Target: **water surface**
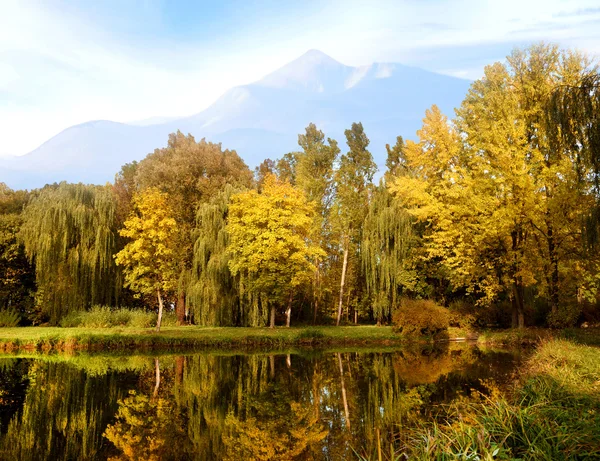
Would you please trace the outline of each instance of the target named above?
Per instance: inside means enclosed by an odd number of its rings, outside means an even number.
[[[440,406],[468,396],[475,390],[485,391],[493,382],[501,385],[508,382],[521,359],[520,351],[484,351],[464,344],[418,350],[342,351],[305,351],[301,353],[260,353],[241,355],[198,354],[149,356],[55,355],[0,359],[0,459],[5,460],[250,460],[328,460],[357,459],[356,453],[371,456],[379,449],[388,454],[394,437],[416,424],[436,417]]]

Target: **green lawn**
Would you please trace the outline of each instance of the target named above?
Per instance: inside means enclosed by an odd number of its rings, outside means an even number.
[[[19,349],[38,350],[111,350],[209,347],[214,348],[225,348],[255,346],[268,346],[334,344],[340,345],[378,343],[382,344],[399,342],[400,337],[392,332],[391,327],[362,326],[344,326],[340,327],[328,326],[308,327],[249,328],[227,327],[213,328],[207,327],[186,326],[182,327],[164,327],[158,334],[151,328],[146,329],[134,328],[96,328],[26,327],[0,328],[0,349],[7,351]]]
[[[52,351],[86,350],[93,351],[156,350],[172,350],[200,348],[205,349],[241,349],[265,347],[271,348],[297,346],[331,345],[344,346],[373,345],[391,345],[406,341],[420,341],[414,338],[403,338],[387,326],[360,325],[356,326],[325,326],[279,327],[272,329],[264,327],[200,327],[196,326],[164,327],[157,333],[151,328],[138,328],[122,327],[100,328],[26,327],[0,328],[0,351],[10,352],[18,350],[41,351]],[[476,340],[478,344],[515,346],[536,344],[540,341],[555,338],[566,338],[582,344],[600,344],[600,331],[596,329],[574,329],[559,331],[540,329],[485,331],[467,333],[450,328],[449,338],[468,338]]]

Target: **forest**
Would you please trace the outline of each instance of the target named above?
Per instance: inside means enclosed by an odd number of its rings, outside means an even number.
[[[266,326],[300,324],[387,324],[407,300],[430,300],[449,309],[454,319],[480,325],[565,327],[600,321],[600,78],[595,62],[577,52],[544,43],[516,50],[503,62],[487,66],[483,77],[475,82],[451,119],[434,105],[427,111],[414,140],[389,140],[385,170],[379,172],[369,148],[368,134],[359,121],[346,129],[345,140],[333,140],[312,122],[298,137],[298,149],[274,160],[266,159],[253,172],[236,152],[180,132],[170,134],[168,145],[122,167],[112,184],[98,185],[60,183],[29,191],[10,189],[0,182],[0,321],[17,325],[59,325],[72,314],[100,306],[159,311],[158,329],[163,311],[175,311],[177,323],[210,326]]]

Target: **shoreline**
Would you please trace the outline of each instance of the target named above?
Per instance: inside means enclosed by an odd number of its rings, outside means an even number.
[[[539,329],[507,330],[486,330],[471,332],[450,329],[448,337],[440,339],[404,337],[393,332],[390,326],[333,326],[279,327],[272,329],[265,327],[203,327],[189,326],[164,328],[157,334],[154,329],[118,328],[92,329],[86,328],[32,327],[0,328],[0,352],[6,353],[23,351],[32,352],[66,352],[77,351],[98,352],[105,351],[110,352],[153,351],[252,350],[270,348],[341,346],[347,347],[370,346],[398,346],[410,344],[422,344],[460,342],[471,342],[481,345],[529,346],[556,337],[586,341],[586,337],[595,338],[600,336],[597,328],[585,330],[580,329],[560,330]]]

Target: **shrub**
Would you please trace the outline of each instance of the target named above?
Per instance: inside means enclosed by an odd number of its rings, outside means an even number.
[[[566,328],[571,327],[575,325],[580,315],[582,310],[580,305],[575,304],[567,305],[569,304],[561,306],[557,309],[548,313],[548,325],[552,328]]]
[[[393,314],[392,320],[393,324],[393,328],[395,332],[410,336],[414,335],[437,336],[447,332],[450,322],[450,313],[447,308],[437,305],[433,300],[416,300],[402,299],[400,306]]]
[[[16,310],[8,308],[9,309],[0,309],[0,327],[15,327],[19,325],[20,319],[20,314]]]
[[[157,314],[152,312],[145,311],[137,309],[119,308],[115,309],[107,306],[94,306],[88,311],[71,312],[61,320],[60,325],[62,327],[108,328],[115,327],[123,327],[148,328],[156,325]]]
[[[316,340],[321,339],[325,337],[325,334],[321,331],[315,328],[308,328],[303,330],[297,335],[297,339],[302,340]]]
[[[450,303],[448,308],[449,312],[449,325],[458,328],[469,329],[477,326],[478,320],[474,314],[475,308],[473,305],[462,300],[455,300]]]
[[[163,327],[167,327],[176,326],[177,324],[177,317],[175,312],[167,311],[163,311],[163,315],[161,323],[162,328]],[[154,316],[152,326],[155,326],[158,318],[158,314],[153,314]]]
[[[130,309],[129,312],[129,320],[127,326],[134,328],[148,328],[152,327],[156,325],[157,314],[137,309]]]
[[[60,320],[59,325],[66,328],[71,328],[80,326],[82,322],[81,316],[84,312],[78,311],[68,312],[68,314]]]

